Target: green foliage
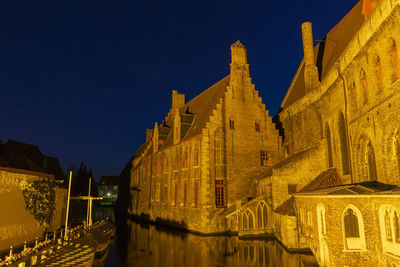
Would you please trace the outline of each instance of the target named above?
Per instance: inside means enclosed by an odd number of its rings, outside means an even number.
[[[30,211],[34,216],[37,221],[42,228],[47,228],[49,225],[55,209],[55,186],[53,181],[45,178],[41,178],[40,180],[31,182],[26,179],[22,180],[20,184],[25,200],[26,205],[26,209]]]

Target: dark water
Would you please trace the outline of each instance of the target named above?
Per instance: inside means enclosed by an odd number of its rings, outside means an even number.
[[[142,224],[128,220],[128,221],[117,224],[117,233],[115,243],[111,246],[111,250],[105,266],[133,266],[138,267],[159,266],[172,267],[245,266],[292,266],[301,267],[318,266],[313,255],[299,254],[292,254],[288,252],[274,240],[265,241],[263,240],[240,240],[236,237],[217,236],[211,237],[207,237],[168,230],[164,228],[158,228],[152,225]],[[112,208],[102,208],[96,215],[99,219],[103,216],[113,219]]]

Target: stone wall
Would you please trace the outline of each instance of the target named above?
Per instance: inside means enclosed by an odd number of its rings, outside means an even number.
[[[21,189],[19,183],[25,178],[31,181],[38,180],[41,174],[32,172],[15,170],[15,172],[0,170],[0,250],[8,249],[10,246],[14,246],[25,243],[24,242],[33,240],[37,237],[41,237],[44,231],[39,225],[32,214],[26,210],[25,200]],[[60,228],[61,224],[62,212],[63,207],[65,207],[64,196],[67,190],[56,188],[56,208],[49,229],[51,231]]]

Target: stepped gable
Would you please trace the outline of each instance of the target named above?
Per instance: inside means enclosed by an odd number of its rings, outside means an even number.
[[[333,28],[329,32],[323,40],[314,47],[315,63],[318,68],[320,79],[321,82],[327,74],[332,68],[344,50],[365,21],[362,11],[362,0],[360,0],[346,16]],[[280,107],[284,108],[294,103],[305,95],[304,68],[304,61],[302,60],[291,83],[283,101]]]
[[[298,193],[310,192],[311,191],[324,189],[342,185],[343,183],[342,179],[338,176],[335,168],[330,168],[319,175],[300,190],[299,189]],[[276,212],[283,215],[291,216],[295,216],[295,201],[294,196],[292,196],[275,209],[275,213]]]
[[[189,114],[195,115],[190,127],[187,128],[181,137],[181,141],[186,140],[201,134],[203,128],[205,128],[207,122],[208,122],[211,115],[216,106],[220,101],[224,94],[230,81],[230,77],[229,75],[224,78],[207,89],[179,108],[180,115]],[[171,130],[166,140],[161,148],[162,149],[171,146],[173,143],[173,135]],[[172,112],[170,112],[167,117],[165,121],[165,125],[172,127],[173,121]]]

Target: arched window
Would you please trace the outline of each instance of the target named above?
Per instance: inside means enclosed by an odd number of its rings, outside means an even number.
[[[253,230],[254,228],[254,216],[251,211],[247,209],[243,215],[243,230]]]
[[[360,211],[353,205],[349,205],[348,207],[344,209],[342,216],[343,233],[344,243],[345,249],[350,250],[358,250],[366,248],[365,244],[365,240],[364,227],[362,215]]]
[[[400,243],[399,220],[399,216],[397,211],[395,207],[391,205],[382,205],[379,209],[380,230],[381,234],[383,248],[384,252],[388,252],[396,255],[400,255]]]
[[[333,163],[332,150],[331,138],[329,126],[330,125],[326,124],[326,133],[325,133],[327,145],[328,159],[328,165],[329,167],[333,167]]]
[[[246,213],[244,214],[243,215],[243,230],[248,230],[248,217]]]
[[[390,60],[391,70],[391,77],[392,83],[400,78],[400,76],[399,64],[398,55],[396,43],[394,39],[391,39],[389,49]]]
[[[400,137],[398,133],[397,132],[394,138],[393,145],[393,160],[395,161],[397,172],[398,177],[400,177]]]
[[[267,210],[266,202],[262,201],[258,204],[257,209],[257,217],[258,229],[266,229],[268,225]]]
[[[347,139],[345,122],[344,117],[342,112],[340,112],[339,115],[339,133],[341,149],[342,162],[342,166],[343,174],[345,175],[350,173],[350,167],[348,153],[348,146]]]
[[[375,66],[374,65],[375,78],[377,89],[377,94],[383,92],[383,79],[381,63],[379,56],[376,55],[374,60]]]
[[[349,87],[351,91],[351,96],[353,104],[353,110],[355,113],[358,109],[357,92],[356,83],[353,81],[352,81],[349,86]]]
[[[374,151],[373,147],[370,141],[369,140],[367,147],[367,155],[368,168],[369,180],[376,180],[377,178],[376,165]]]
[[[363,99],[363,104],[367,104],[368,102],[368,92],[367,79],[366,74],[364,70],[365,69],[361,69],[360,76],[360,82],[362,91]]]

